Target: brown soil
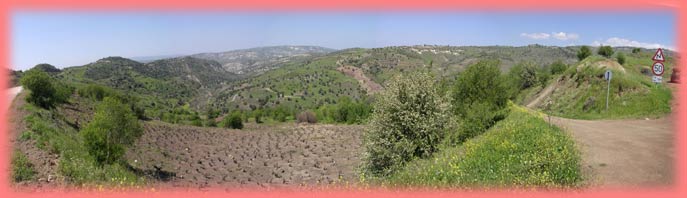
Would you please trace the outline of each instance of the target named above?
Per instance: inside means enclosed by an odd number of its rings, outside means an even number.
[[[538,106],[542,103],[544,99],[550,96],[555,90],[558,86],[560,79],[561,78],[556,78],[558,79],[552,79],[552,83],[551,83],[537,94],[535,98],[531,101],[527,103],[526,107],[529,108],[534,108]]]
[[[577,71],[579,72],[581,68],[589,66],[591,66],[599,68],[613,69],[621,72],[624,73],[626,72],[625,68],[616,61],[610,60],[603,60],[601,61],[600,61],[584,64],[579,65],[577,69],[579,69]]]
[[[63,185],[64,183],[63,179],[58,177],[57,171],[59,159],[59,155],[51,153],[43,149],[37,148],[35,140],[26,140],[22,141],[18,139],[21,133],[28,130],[26,121],[24,118],[29,114],[23,108],[26,103],[27,92],[25,91],[18,94],[12,102],[9,115],[11,124],[10,139],[10,144],[13,145],[13,149],[22,153],[26,156],[36,172],[33,181],[25,181],[17,184],[23,186],[34,186],[38,187],[45,186],[56,186]]]
[[[174,125],[160,122],[146,122],[144,134],[127,153],[126,158],[132,167],[155,178],[159,185],[183,187],[270,187],[354,183],[357,179],[355,171],[360,162],[362,126],[307,125],[285,124],[271,127],[251,126],[242,130],[235,130]]]
[[[337,70],[342,72],[346,75],[350,76],[357,80],[360,84],[367,92],[368,95],[371,95],[384,89],[383,88],[383,87],[369,78],[363,73],[362,69],[351,66],[342,66],[337,68]]]

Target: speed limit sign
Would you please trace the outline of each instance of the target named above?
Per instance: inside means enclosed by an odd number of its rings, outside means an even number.
[[[657,76],[661,76],[664,72],[664,67],[663,63],[659,62],[654,62],[652,69],[653,74]]]

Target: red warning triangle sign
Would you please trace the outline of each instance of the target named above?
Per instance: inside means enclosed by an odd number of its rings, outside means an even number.
[[[652,59],[652,60],[657,61],[661,61],[659,62],[665,61],[665,59],[663,51],[661,48],[658,48],[655,54]]]

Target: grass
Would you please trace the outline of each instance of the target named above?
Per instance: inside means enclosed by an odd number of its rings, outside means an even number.
[[[63,117],[54,110],[46,110],[28,103],[23,107],[31,113],[24,118],[27,122],[28,131],[23,132],[21,139],[27,140],[32,139],[36,141],[37,147],[60,156],[59,160],[58,171],[59,176],[63,177],[73,185],[108,185],[116,187],[136,186],[145,182],[143,178],[135,174],[126,168],[125,163],[116,163],[112,165],[99,166],[93,157],[89,155],[77,130],[68,125]],[[18,168],[19,164],[13,164],[13,170]]]
[[[31,164],[26,156],[21,152],[17,150],[13,154],[11,160],[12,171],[11,173],[13,182],[19,182],[31,180],[33,179],[36,173],[36,172],[33,167],[33,164]]]
[[[405,168],[382,181],[385,185],[396,186],[458,187],[576,187],[582,184],[583,179],[580,170],[580,156],[571,137],[562,130],[545,122],[540,116],[531,113],[524,109],[514,107],[509,116],[482,135],[467,141],[463,145],[443,149],[431,158],[416,160],[408,164]]]

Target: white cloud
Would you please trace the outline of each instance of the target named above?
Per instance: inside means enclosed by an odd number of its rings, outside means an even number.
[[[560,32],[557,33],[556,32],[552,33],[552,35],[555,39],[562,40],[577,40],[579,37],[579,35],[574,33],[570,33]]]
[[[579,35],[575,33],[557,32],[552,32],[551,34],[547,33],[521,33],[520,36],[530,38],[528,39],[541,40],[545,40],[551,38],[552,38],[565,41],[566,40],[577,40],[579,37]]]
[[[532,39],[538,40],[543,39],[547,39],[552,35],[545,33],[521,33],[520,36],[525,37]]]
[[[674,51],[675,51],[675,48],[671,46],[668,46],[656,43],[646,43],[627,39],[615,37],[610,37],[612,38],[609,38],[605,41],[598,41],[598,40],[593,42],[592,45],[596,46],[603,45],[611,46],[616,47],[623,46],[632,47],[649,48],[647,49],[661,48],[668,49]]]

